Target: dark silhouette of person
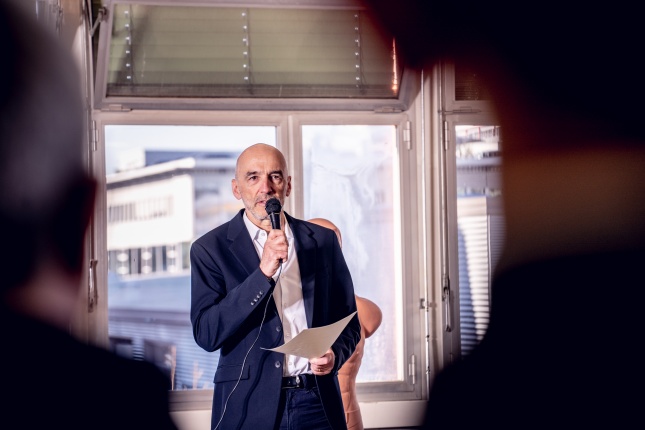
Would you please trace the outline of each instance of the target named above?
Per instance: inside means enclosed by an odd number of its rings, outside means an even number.
[[[338,377],[345,415],[348,430],[363,430],[364,427],[356,390],[356,380],[364,355],[365,340],[374,334],[382,322],[382,312],[376,303],[364,297],[359,296],[355,294],[359,321],[361,325],[361,338],[353,354],[338,371]],[[337,226],[327,219],[321,218],[312,218],[309,222],[331,229],[336,233],[342,249],[342,237],[340,231]]]
[[[398,55],[408,67],[427,70],[445,60],[474,72],[488,90],[501,130],[503,201],[506,231],[503,254],[493,274],[490,324],[480,344],[470,354],[433,375],[424,428],[540,428],[563,427],[588,428],[630,428],[643,426],[637,391],[644,381],[639,344],[643,331],[642,308],[644,284],[641,268],[645,257],[645,137],[641,105],[645,95],[643,81],[641,17],[634,4],[622,0],[601,6],[580,2],[536,2],[399,0],[364,0],[387,32],[395,37]]]
[[[79,84],[78,70],[70,55],[46,29],[14,2],[0,1],[0,55],[3,59],[0,87],[0,258],[4,266],[0,283],[0,337],[3,346],[0,361],[3,374],[2,427],[28,429],[58,428],[63,429],[176,429],[168,410],[168,381],[153,364],[122,359],[104,349],[81,342],[70,333],[69,327],[82,293],[81,285],[84,238],[93,207],[96,183],[85,171],[83,142],[85,114]]]

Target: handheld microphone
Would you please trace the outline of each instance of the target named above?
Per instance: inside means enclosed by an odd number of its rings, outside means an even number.
[[[280,221],[281,203],[277,198],[273,197],[267,201],[265,205],[265,209],[271,221],[272,229],[280,229]]]
[[[277,198],[273,197],[267,201],[265,205],[265,209],[271,221],[272,229],[280,229],[280,221],[281,203]],[[280,259],[278,263],[282,264],[282,259]]]

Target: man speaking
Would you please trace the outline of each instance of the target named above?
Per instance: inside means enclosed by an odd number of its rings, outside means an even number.
[[[212,230],[195,241],[191,248],[191,319],[195,341],[206,351],[220,350],[220,358],[216,372],[211,429],[337,430],[346,428],[343,406],[336,372],[352,354],[360,338],[360,323],[355,315],[327,352],[322,357],[304,358],[266,350],[283,344],[305,329],[331,324],[356,311],[352,280],[335,233],[331,230],[290,216],[280,209],[291,192],[291,178],[288,173],[286,160],[280,151],[270,145],[259,143],[248,148],[238,157],[232,192],[245,206],[232,220]]]

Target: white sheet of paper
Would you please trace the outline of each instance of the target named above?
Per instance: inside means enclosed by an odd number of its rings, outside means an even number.
[[[335,341],[351,319],[356,313],[356,311],[346,317],[334,323],[325,326],[306,329],[301,332],[295,337],[289,341],[278,347],[272,348],[261,348],[263,349],[302,357],[307,359],[316,358],[324,355]]]

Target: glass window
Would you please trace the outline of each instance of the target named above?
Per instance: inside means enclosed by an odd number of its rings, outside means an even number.
[[[108,267],[108,328],[110,344],[117,353],[154,362],[171,378],[171,388],[176,390],[211,389],[219,352],[208,353],[197,346],[193,338],[189,315],[190,305],[190,286],[189,247],[193,240],[231,218],[243,205],[232,195],[230,182],[233,177],[237,154],[256,141],[276,145],[276,128],[272,126],[170,126],[148,125],[106,125],[105,129],[106,165],[107,241]]]
[[[456,147],[457,244],[459,259],[459,305],[461,348],[462,354],[468,354],[482,338],[488,326],[490,309],[490,288],[493,269],[501,252],[504,230],[501,200],[502,190],[500,172],[501,163],[500,150],[500,127],[495,125],[463,125],[455,125]]]
[[[382,309],[383,321],[379,328],[365,343],[364,357],[356,382],[368,382],[403,381],[403,373],[401,308],[402,304],[400,215],[399,172],[396,125],[302,125],[304,211],[305,219],[326,218],[335,224],[341,232],[343,252],[352,276],[356,294],[375,302]]]
[[[404,114],[355,114],[343,118],[354,125],[336,125],[337,116],[303,113],[212,114],[199,112],[186,117],[185,112],[125,113],[101,113],[99,121],[104,132],[105,150],[101,165],[105,166],[105,228],[98,236],[108,260],[99,259],[99,270],[105,270],[109,285],[99,293],[108,297],[107,316],[101,333],[117,352],[138,359],[151,359],[172,378],[171,406],[175,411],[211,410],[213,379],[220,352],[207,353],[195,344],[190,323],[190,276],[188,252],[192,240],[229,219],[243,206],[232,194],[230,182],[238,153],[251,144],[262,141],[280,147],[288,158],[295,187],[288,201],[290,214],[302,219],[325,217],[339,226],[343,237],[343,251],[353,277],[356,293],[378,304],[384,316],[381,325],[366,342],[356,390],[363,408],[396,408],[405,400],[417,402],[405,405],[415,411],[406,422],[416,423],[414,416],[422,407],[425,359],[422,312],[419,306],[418,276],[413,267],[422,263],[413,238],[418,237],[417,214],[405,212],[405,201],[416,198],[417,183],[404,185],[415,177],[411,146],[398,144],[409,124]],[[189,121],[212,125],[132,125],[151,123],[185,124]],[[127,206],[131,206],[132,217],[125,216]],[[403,212],[411,222],[402,225]],[[231,123],[244,126],[224,126]]]

